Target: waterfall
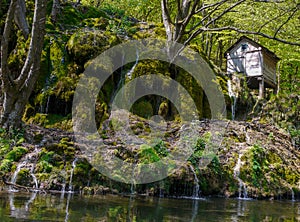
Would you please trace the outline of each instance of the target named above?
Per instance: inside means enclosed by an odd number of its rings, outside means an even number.
[[[161,181],[159,183],[159,197],[162,198],[164,197],[163,186],[164,188],[164,183],[165,182]]]
[[[49,110],[50,96],[51,95],[48,95],[46,104],[45,113],[48,114]]]
[[[135,185],[136,187],[135,178],[135,172],[138,161],[139,159],[138,154],[137,152],[134,156],[134,161],[132,169],[131,178],[131,184],[130,191],[130,195],[135,195],[136,191],[135,193]]]
[[[199,185],[199,180],[194,169],[192,165],[190,165],[190,168],[193,173],[194,177],[194,181],[193,196],[192,195],[193,199],[198,199],[199,197],[200,186]]]
[[[15,171],[12,176],[11,181],[12,184],[16,184],[16,182],[18,174],[22,168],[26,165],[27,161],[28,160],[24,161],[23,161],[18,164]],[[18,190],[13,189],[13,186],[9,186],[9,191],[11,192],[15,192]]]
[[[38,182],[36,177],[32,172],[31,175],[35,184],[35,187],[33,188],[38,189]]]
[[[243,199],[248,199],[247,189],[246,185],[239,176],[240,174],[240,168],[242,164],[241,159],[241,158],[243,155],[244,154],[240,153],[238,158],[236,166],[234,168],[234,176],[237,181],[238,179],[239,185],[239,194],[238,198],[241,199],[242,197],[242,193],[243,195]]]
[[[127,74],[128,78],[131,79],[132,77],[132,75],[139,61],[139,52],[137,48],[136,53],[136,60],[134,65]]]
[[[65,192],[66,183],[64,182],[62,185],[61,193],[64,194]]]
[[[228,80],[227,83],[228,90],[228,94],[231,100],[234,100],[232,101],[231,102],[231,106],[232,116],[232,120],[236,119],[235,118],[236,106],[237,99],[235,94],[232,88],[232,84],[231,80]]]
[[[65,216],[65,220],[63,221],[68,222],[69,220],[69,205],[71,196],[70,192],[67,197],[66,207],[65,211],[66,215]]]
[[[34,184],[35,184],[35,188],[38,188],[38,183],[37,179],[34,174],[34,168],[33,161],[39,152],[39,151],[36,147],[33,152],[29,153],[28,153],[23,157],[21,162],[19,162],[11,178],[11,181],[9,181],[13,184],[16,184],[17,178],[18,175],[22,168],[26,168],[28,169],[30,165],[31,166],[30,171],[30,175],[32,176]],[[13,186],[10,186],[9,189],[10,192],[18,191],[13,189]]]
[[[291,191],[291,201],[293,201],[294,203],[295,199],[295,195],[292,187],[291,189],[290,187]]]
[[[76,163],[78,159],[76,158],[75,158],[72,163],[72,167],[70,175],[69,188],[69,192],[73,192],[72,191],[73,186],[72,188],[72,182],[75,166],[76,168]]]

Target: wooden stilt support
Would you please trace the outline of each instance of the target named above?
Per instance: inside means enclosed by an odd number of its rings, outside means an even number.
[[[264,97],[264,77],[260,77],[258,78],[259,86],[259,94],[258,98],[261,99],[265,98]]]

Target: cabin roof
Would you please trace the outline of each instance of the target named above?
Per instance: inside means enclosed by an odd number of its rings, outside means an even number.
[[[261,47],[263,51],[273,58],[273,59],[277,61],[281,59],[276,55],[276,54],[260,44],[251,39],[246,36],[241,36],[238,41],[234,43],[231,47],[228,48],[224,54],[225,58],[227,57],[227,53],[231,51],[235,47],[242,41],[245,40],[251,44],[258,47]]]

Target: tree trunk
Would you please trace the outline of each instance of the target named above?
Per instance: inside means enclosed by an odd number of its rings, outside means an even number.
[[[7,62],[9,56],[8,47],[8,40],[9,40],[13,24],[12,19],[16,11],[17,6],[20,0],[12,0],[8,11],[4,30],[1,43],[1,78],[4,98],[1,119],[1,125],[5,128],[19,128],[21,124],[21,121],[25,106],[28,101],[30,95],[37,80],[39,72],[42,51],[43,47],[45,31],[45,24],[47,0],[36,0],[32,27],[31,38],[27,57],[20,73],[15,79],[12,79],[11,72],[8,67]]]

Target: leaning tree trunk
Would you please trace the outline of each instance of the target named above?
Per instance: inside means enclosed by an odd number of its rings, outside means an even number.
[[[20,127],[22,116],[27,102],[37,80],[39,72],[42,51],[44,42],[45,28],[46,8],[47,0],[36,0],[31,34],[31,38],[27,57],[21,71],[17,77],[13,78],[9,69],[7,61],[9,56],[8,43],[13,26],[13,20],[16,9],[20,0],[11,0],[6,20],[3,34],[1,42],[1,73],[2,89],[4,97],[2,114],[1,117],[1,125],[5,128],[16,128]]]

